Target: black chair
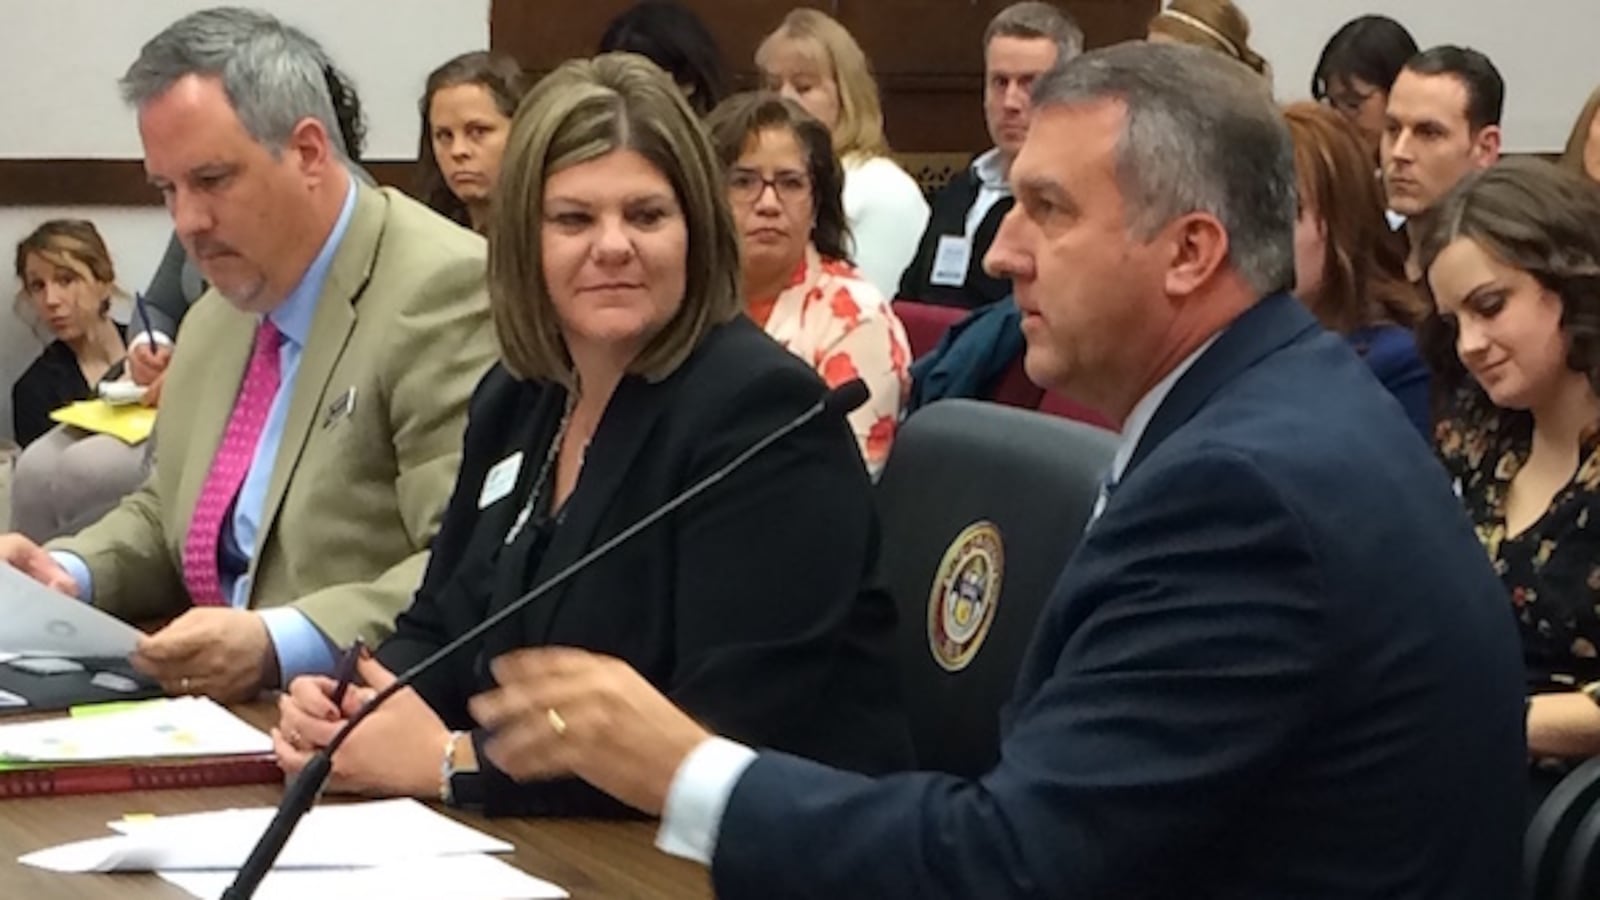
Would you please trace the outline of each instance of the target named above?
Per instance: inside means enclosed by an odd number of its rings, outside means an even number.
[[[998,710],[1011,695],[1022,655],[1030,641],[1039,612],[1081,536],[1118,441],[1114,434],[1085,424],[988,403],[948,399],[920,409],[901,426],[877,490],[884,534],[882,558],[900,616],[897,653],[919,767],[973,777],[991,769],[998,757]]]
[[[1581,872],[1570,872],[1585,865],[1585,861],[1574,857],[1586,857],[1594,853],[1593,845],[1600,839],[1600,819],[1596,815],[1600,798],[1600,757],[1583,763],[1563,777],[1540,804],[1525,831],[1523,870],[1523,900],[1551,900],[1558,897],[1592,897],[1596,895],[1558,893],[1558,886],[1565,890],[1568,874],[1581,879]],[[1579,832],[1586,828],[1591,834],[1586,844],[1579,842]]]
[[[1594,900],[1600,896],[1600,804],[1590,805],[1574,830],[1564,855],[1555,895],[1556,900]]]

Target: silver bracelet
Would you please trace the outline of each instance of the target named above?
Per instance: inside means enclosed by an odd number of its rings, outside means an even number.
[[[463,731],[453,731],[448,736],[444,746],[440,767],[439,800],[446,805],[454,805],[454,800],[451,782],[456,770],[454,764],[455,752],[459,741],[467,733]]]

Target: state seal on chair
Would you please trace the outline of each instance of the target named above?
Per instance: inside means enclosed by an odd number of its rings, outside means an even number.
[[[990,521],[978,521],[963,529],[945,551],[930,592],[927,623],[930,652],[940,666],[950,672],[957,672],[967,667],[981,648],[994,619],[1004,574],[1004,549],[999,529]]]

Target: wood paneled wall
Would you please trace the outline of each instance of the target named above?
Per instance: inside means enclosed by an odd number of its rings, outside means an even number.
[[[871,58],[883,96],[889,140],[902,160],[931,189],[988,143],[981,112],[982,66],[981,37],[989,19],[1012,0],[680,0],[704,18],[720,45],[738,88],[755,87],[754,49],[792,7],[802,3],[828,11],[850,30]],[[592,54],[607,23],[630,4],[631,0],[493,0],[491,7],[491,45],[514,55],[533,72],[547,71],[565,59]],[[0,205],[158,205],[160,197],[145,184],[141,164],[130,160],[42,160],[0,159]],[[1160,0],[1060,0],[1084,28],[1091,48],[1142,35]],[[410,188],[413,160],[372,160],[367,165],[380,182]]]
[[[982,62],[981,38],[988,21],[1013,0],[680,0],[702,17],[716,38],[739,87],[755,86],[754,49],[792,7],[804,4],[825,10],[848,28],[870,57],[883,95],[889,143],[900,153],[972,153],[988,145],[981,112]],[[619,0],[494,0],[491,9],[491,45],[514,55],[531,71],[544,72],[568,58],[592,54],[607,23],[630,4]],[[1090,47],[1142,36],[1160,0],[1063,0],[1062,4],[1084,28]]]

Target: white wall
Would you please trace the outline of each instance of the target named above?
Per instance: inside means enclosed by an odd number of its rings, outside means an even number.
[[[218,4],[204,0],[5,0],[0,33],[0,109],[0,158],[139,158],[141,153],[133,115],[120,101],[115,83],[147,39],[187,12]],[[488,0],[248,0],[316,38],[355,82],[368,118],[368,159],[414,159],[419,125],[415,105],[428,71],[454,54],[488,47]],[[17,287],[8,267],[15,243],[45,219],[66,216],[94,220],[112,252],[122,286],[141,290],[149,281],[168,239],[170,224],[161,207],[0,207],[0,258],[8,263],[0,284],[0,397],[0,439],[11,436],[10,385],[36,354],[39,344],[13,313],[10,301]]]
[[[27,88],[0,91],[0,120],[11,124],[0,136],[0,157],[136,158],[141,155],[132,113],[119,100],[115,82],[136,55],[142,43],[180,15],[216,4],[192,0],[47,0],[6,0],[5,27],[0,30],[0,83]],[[427,72],[453,54],[488,46],[488,0],[255,0],[254,4],[311,34],[355,81],[371,121],[368,155],[374,158],[408,158],[415,155],[417,130],[416,101]]]
[[[1345,21],[1366,13],[1386,14],[1406,26],[1422,48],[1447,43],[1471,46],[1489,55],[1508,84],[1504,120],[1506,149],[1513,152],[1559,152],[1586,97],[1600,82],[1600,53],[1593,44],[1600,33],[1600,0],[1317,0],[1235,0],[1251,19],[1254,47],[1272,63],[1278,97],[1287,100],[1308,98],[1312,70],[1325,42]]]

